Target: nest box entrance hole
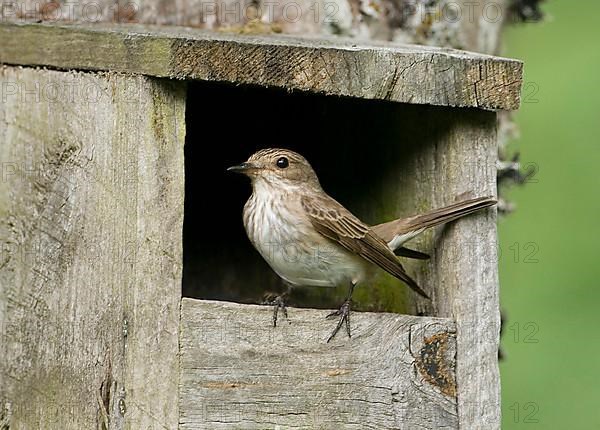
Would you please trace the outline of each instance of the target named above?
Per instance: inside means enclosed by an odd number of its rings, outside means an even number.
[[[193,81],[188,88],[186,115],[187,130],[185,148],[185,192],[183,293],[185,297],[259,304],[267,293],[281,292],[286,288],[247,239],[242,222],[242,208],[251,192],[249,179],[226,171],[227,167],[243,162],[257,150],[269,147],[280,147],[294,150],[304,155],[316,171],[324,190],[367,223],[374,224],[393,219],[403,211],[402,202],[414,202],[413,188],[404,186],[420,178],[413,178],[411,160],[427,145],[435,144],[438,134],[445,132],[437,125],[432,127],[431,120],[438,108],[301,93],[292,93],[282,90]],[[379,311],[407,311],[408,288],[395,279],[384,279],[381,285],[364,285],[355,290],[356,309]],[[347,288],[313,288],[294,289],[290,304],[303,307],[337,307]],[[415,212],[406,207],[406,215]]]

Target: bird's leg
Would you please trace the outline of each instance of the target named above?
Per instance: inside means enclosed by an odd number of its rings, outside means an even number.
[[[350,320],[351,299],[355,283],[351,283],[349,290],[348,295],[346,299],[338,310],[327,315],[326,318],[331,318],[336,316],[340,316],[338,322],[335,328],[328,338],[326,343],[329,343],[331,339],[333,339],[340,329],[345,322],[346,331],[349,338],[351,337]]]
[[[290,293],[292,288],[290,284],[286,283],[287,288],[283,293],[274,296],[271,294],[261,303],[264,304],[273,306],[273,327],[276,327],[278,318],[278,314],[281,309],[285,318],[289,321],[286,304],[286,300]]]

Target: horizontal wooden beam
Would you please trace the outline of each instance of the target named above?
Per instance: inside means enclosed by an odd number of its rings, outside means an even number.
[[[276,329],[272,325],[272,311],[271,307],[198,300],[183,298],[180,339],[181,366],[180,389],[180,429],[209,428],[213,429],[313,428],[375,429],[422,428],[458,428],[455,374],[456,337],[454,323],[448,319],[380,313],[352,313],[353,338],[348,338],[343,330],[329,344],[324,341],[336,322],[323,318],[329,311],[309,309],[289,309],[289,320],[281,319]]]
[[[369,99],[387,100],[406,103],[513,110],[519,107],[523,64],[519,61],[442,48],[368,42],[340,38],[312,39],[278,35],[256,36],[208,32],[194,29],[132,25],[85,24],[59,25],[2,23],[0,27],[0,63],[98,71],[114,71],[180,79],[193,79],[255,85]]]

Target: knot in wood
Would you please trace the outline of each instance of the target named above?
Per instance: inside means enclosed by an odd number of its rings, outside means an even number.
[[[416,366],[425,380],[439,388],[444,395],[456,397],[456,386],[454,364],[455,346],[450,347],[449,343],[454,342],[454,338],[449,339],[448,333],[438,333],[425,338],[422,346],[416,359]]]

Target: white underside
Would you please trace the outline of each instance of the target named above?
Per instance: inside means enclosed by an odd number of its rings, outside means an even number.
[[[392,240],[388,242],[388,246],[393,250],[396,250],[404,244],[423,232],[426,228],[421,228],[423,229],[416,230],[409,233],[404,234],[395,236]]]
[[[276,273],[287,282],[296,286],[308,286],[333,287],[351,282],[356,283],[363,279],[366,269],[366,261],[325,238],[315,231],[301,207],[299,194],[292,193],[283,198],[272,189],[267,189],[268,185],[256,182],[253,193],[244,210],[244,219],[251,217],[256,227],[253,229],[246,227],[249,238],[257,250]]]

